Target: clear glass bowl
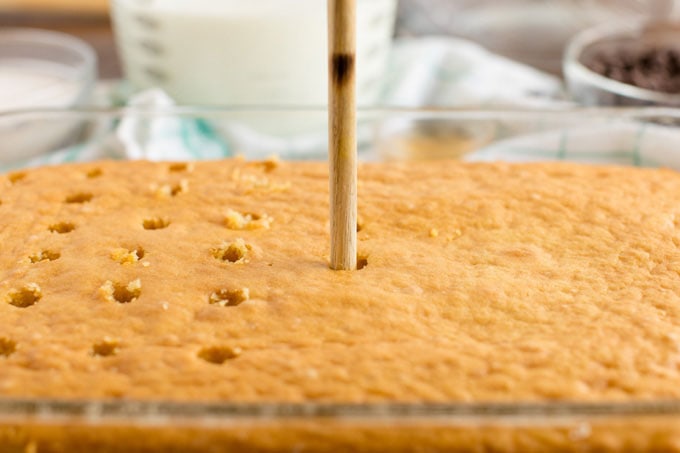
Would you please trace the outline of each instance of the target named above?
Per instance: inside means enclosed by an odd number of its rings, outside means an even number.
[[[213,159],[242,155],[251,159],[261,159],[274,155],[291,160],[326,160],[328,120],[326,109],[291,107],[176,107],[172,108],[136,107],[119,109],[32,110],[0,113],[0,170],[81,160],[114,159],[184,160]],[[359,157],[365,161],[406,160],[427,160],[445,158],[485,161],[569,160],[680,168],[680,157],[676,156],[680,119],[680,111],[671,108],[532,110],[398,109],[375,109],[358,110]]]
[[[154,2],[134,0],[111,0],[111,12],[119,50],[127,79],[138,89],[160,87],[181,103],[216,105],[254,105],[258,104],[283,105],[294,103],[301,105],[324,105],[327,100],[327,15],[325,3],[317,0],[196,0],[189,2]],[[357,100],[362,105],[374,105],[380,93],[380,82],[389,56],[397,6],[397,0],[362,0],[357,6]]]
[[[528,401],[430,404],[407,401],[381,404],[283,403],[274,401],[264,404],[213,401],[179,402],[160,398],[156,401],[123,400],[49,400],[37,398],[12,399],[0,398],[0,451],[63,453],[76,451],[179,452],[369,451],[373,452],[452,451],[678,451],[680,444],[680,400],[580,401]],[[255,159],[277,150],[287,158],[322,159],[325,151],[326,113],[323,109],[240,109],[180,107],[170,109],[71,110],[29,111],[0,114],[0,157],[8,148],[6,124],[24,124],[28,130],[69,125],[74,131],[67,140],[56,141],[29,162],[24,155],[5,162],[5,168],[80,160],[142,158],[173,160],[177,157],[214,159],[240,153]],[[658,128],[664,132],[662,143],[680,150],[679,110],[655,108],[651,109],[580,109],[564,111],[450,110],[360,110],[361,155],[365,160],[456,157],[467,158],[481,152],[481,159],[513,159],[512,150],[524,144],[523,140],[557,134],[599,131],[600,140],[590,139],[588,161],[595,155],[607,154],[619,135],[615,128],[634,125],[645,130]],[[438,152],[414,156],[419,145],[395,152],[396,144],[410,141],[412,136],[433,146]],[[570,155],[544,152],[535,159],[568,159]],[[178,144],[178,149],[168,150],[166,144]]]

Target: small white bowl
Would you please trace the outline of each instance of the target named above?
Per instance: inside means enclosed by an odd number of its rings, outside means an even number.
[[[93,92],[97,76],[95,52],[87,43],[63,33],[30,29],[0,29],[0,133],[4,139],[0,146],[0,165],[46,153],[80,132],[81,123],[72,119],[61,122],[28,123],[6,114],[12,111],[44,108],[67,109],[85,105]]]
[[[87,101],[92,92],[97,75],[96,64],[96,53],[88,44],[79,39],[63,33],[33,29],[11,28],[0,31],[0,81],[6,85],[0,91],[0,111],[28,108],[68,108],[80,105]],[[4,92],[12,95],[3,96]]]

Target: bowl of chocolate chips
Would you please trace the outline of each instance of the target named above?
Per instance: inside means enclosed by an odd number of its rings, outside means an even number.
[[[564,73],[569,92],[573,100],[581,104],[591,106],[680,106],[680,22],[656,21],[635,24],[607,25],[585,30],[572,39],[566,50],[564,60]]]

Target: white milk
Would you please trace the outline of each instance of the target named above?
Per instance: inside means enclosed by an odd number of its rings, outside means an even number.
[[[76,131],[78,124],[72,120],[54,120],[30,121],[1,113],[11,110],[72,107],[78,100],[82,87],[62,65],[28,59],[0,59],[0,135],[3,139],[0,143],[0,165],[11,164],[41,154],[53,151],[61,145]]]
[[[113,0],[112,7],[119,45],[127,76],[139,88],[159,86],[181,103],[223,105],[325,105],[327,101],[327,23],[326,0]],[[380,79],[388,54],[395,17],[396,0],[358,0],[358,103],[373,104],[380,93]]]
[[[46,62],[39,62],[34,60],[12,59],[0,59],[0,111],[30,108],[51,107],[69,107],[75,102],[81,88],[75,81],[69,80],[58,72],[64,72],[62,65],[52,65]]]

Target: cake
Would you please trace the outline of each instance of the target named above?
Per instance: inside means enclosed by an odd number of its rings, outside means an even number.
[[[456,162],[364,164],[359,168],[359,271],[341,272],[329,270],[328,177],[326,164],[234,160],[189,163],[111,162],[45,167],[0,176],[0,398],[5,399],[77,400],[237,404],[308,403],[352,405],[551,402],[616,403],[673,400],[680,397],[680,177],[673,171],[556,163],[528,164],[465,164]],[[388,451],[461,450],[500,451],[610,449],[670,450],[680,448],[678,426],[627,419],[617,425],[617,436],[591,422],[584,433],[578,419],[556,427],[446,428],[446,422],[408,425],[377,435],[363,424],[313,424],[307,419],[294,426],[233,425],[202,438],[193,431],[156,430],[154,435],[134,436],[144,429],[134,426],[108,427],[95,436],[81,426],[65,431],[58,424],[8,421],[0,416],[0,442],[19,451],[75,451],[73,445],[94,445],[102,451],[114,451],[129,441],[128,451],[197,451],[203,438],[240,450],[347,450]]]

